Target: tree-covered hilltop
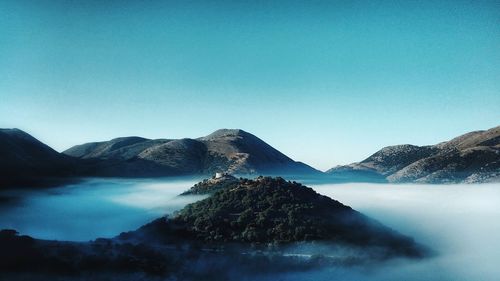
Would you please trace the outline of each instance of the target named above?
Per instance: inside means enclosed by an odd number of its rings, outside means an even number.
[[[164,235],[167,240],[177,237],[211,243],[250,243],[255,245],[282,244],[303,241],[318,241],[331,242],[341,245],[351,245],[363,247],[378,247],[391,254],[414,256],[420,255],[413,240],[398,233],[365,216],[335,200],[317,193],[312,189],[295,182],[290,182],[280,178],[260,177],[254,180],[242,179],[226,188],[218,190],[210,197],[189,205],[170,218],[156,220],[138,230],[138,234],[143,234],[160,236]]]
[[[242,179],[238,184],[234,184],[229,188],[218,190],[212,197],[187,206],[183,209],[172,219],[176,222],[186,223],[197,238],[208,241],[218,241],[225,242],[232,241],[255,242],[285,242],[324,239],[328,237],[328,232],[325,228],[329,223],[328,218],[321,215],[332,210],[336,216],[342,216],[347,215],[351,209],[334,200],[319,195],[311,189],[296,183],[288,182],[281,178],[260,177],[255,180]]]
[[[206,179],[196,184],[188,190],[182,193],[181,195],[203,195],[215,193],[217,191],[223,189],[228,188],[234,185],[238,185],[240,181],[236,177],[226,174],[219,178],[215,178]]]

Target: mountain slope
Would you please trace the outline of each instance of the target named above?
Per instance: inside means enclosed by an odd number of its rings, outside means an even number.
[[[22,130],[16,129],[0,129],[0,187],[19,185],[34,185],[49,178],[65,177],[71,174],[75,163],[67,156],[59,153],[36,139]]]
[[[136,137],[117,138],[107,142],[91,143],[76,146],[62,152],[76,158],[90,160],[84,172],[92,175],[115,176],[158,176],[204,174],[209,174],[219,171],[242,174],[261,173],[296,173],[301,174],[320,173],[314,169],[302,163],[294,161],[255,136],[242,130],[221,129],[207,136],[196,139],[181,139],[175,140],[163,139],[153,140]]]
[[[333,168],[326,172],[331,175],[339,176],[348,171],[352,173],[354,177],[370,173],[383,177],[390,182],[411,182],[434,183],[459,182],[481,182],[494,181],[500,179],[500,126],[488,130],[471,132],[455,138],[449,141],[430,146],[397,145],[384,148],[360,162]]]
[[[130,150],[130,157],[132,157],[134,153],[132,147],[140,150],[144,149],[143,143],[147,143],[149,140],[144,138],[136,137],[124,137],[122,138],[117,138],[109,141],[103,142],[85,143],[87,144],[79,145],[75,146],[65,151],[64,153],[72,156],[85,159],[90,158],[105,158],[122,157],[125,159],[129,158],[127,154],[122,155],[122,151],[121,148],[128,147],[127,150]]]

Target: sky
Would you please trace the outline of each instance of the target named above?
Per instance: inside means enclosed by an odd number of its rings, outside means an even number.
[[[239,128],[254,134],[293,159],[323,170],[339,165],[362,160],[384,146],[409,143],[419,145],[434,144],[473,130],[485,129],[500,125],[500,2],[472,1],[138,1],[6,1],[0,1],[0,128],[21,128],[60,152],[83,142],[109,140],[116,137],[136,135],[151,138],[193,138],[206,135],[219,128]]]

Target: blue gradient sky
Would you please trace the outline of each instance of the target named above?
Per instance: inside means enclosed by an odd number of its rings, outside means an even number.
[[[220,128],[241,128],[256,135],[291,157],[322,169],[363,159],[383,146],[402,143],[433,144],[468,131],[500,125],[500,2],[466,1],[379,1],[240,1],[150,1],[129,3],[120,1],[0,1],[0,127],[19,127],[60,151],[78,143],[131,135],[155,138],[200,137]]]

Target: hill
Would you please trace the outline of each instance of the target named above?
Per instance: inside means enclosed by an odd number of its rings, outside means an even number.
[[[3,187],[47,184],[68,177],[74,172],[75,162],[69,157],[59,153],[22,130],[16,129],[0,129],[0,188]]]
[[[207,136],[196,139],[161,139],[153,140],[137,137],[131,137],[119,138],[103,142],[82,144],[71,148],[63,152],[67,155],[81,159],[93,160],[92,165],[87,165],[85,172],[92,175],[101,176],[160,176],[212,174],[216,172],[226,172],[234,174],[276,173],[285,174],[308,174],[320,172],[302,163],[294,161],[255,136],[242,130],[221,129]]]
[[[254,180],[240,179],[216,191],[210,197],[187,206],[172,217],[158,219],[134,232],[122,234],[121,239],[144,239],[148,241],[173,241],[178,237],[195,241],[202,241],[208,245],[234,243],[251,244],[255,245],[284,244],[299,242],[318,241],[338,246],[343,244],[372,254],[378,258],[397,256],[419,257],[423,254],[413,240],[390,229],[335,200],[317,193],[312,189],[295,182],[286,181],[281,178],[259,177]]]
[[[391,182],[449,183],[468,182],[484,182],[500,180],[500,126],[488,130],[471,132],[442,143],[428,146],[400,145],[385,147],[361,162],[329,169],[326,173],[335,176],[344,176],[346,172],[350,173],[351,178],[363,177],[369,174],[375,177]]]

